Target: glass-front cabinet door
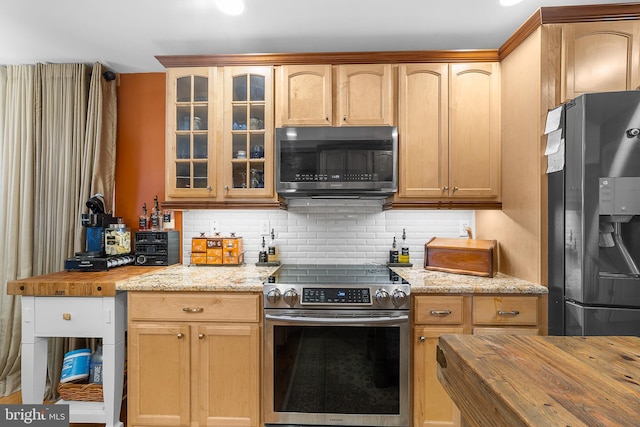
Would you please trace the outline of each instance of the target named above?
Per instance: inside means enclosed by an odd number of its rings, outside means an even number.
[[[167,128],[166,191],[168,197],[216,197],[215,138],[216,125],[215,114],[215,103],[217,87],[217,69],[211,68],[167,69]]]
[[[223,134],[223,197],[262,198],[273,197],[273,67],[224,67],[224,105]]]

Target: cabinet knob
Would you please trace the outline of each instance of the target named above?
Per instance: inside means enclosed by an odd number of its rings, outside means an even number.
[[[454,185],[453,190],[454,192],[459,190],[459,187],[455,186]]]
[[[325,119],[325,121],[329,122],[330,120],[328,116],[326,116]]]
[[[229,190],[229,186],[224,186],[224,189],[227,193]]]
[[[71,320],[71,313],[63,313],[62,318],[67,321]]]
[[[441,189],[444,191],[448,191],[449,189],[449,187],[447,186],[445,186]]]
[[[347,119],[347,116],[345,116],[347,115],[343,116],[343,121],[345,121],[346,123]]]
[[[209,191],[211,191],[211,186],[209,185],[207,185],[206,189]]]
[[[202,333],[201,332],[198,336],[198,337],[200,340],[204,339],[205,335]]]
[[[420,342],[425,342],[426,338],[424,336],[420,336],[419,339]]]
[[[182,333],[178,333],[177,336],[178,339],[182,339],[184,336],[184,334]]]

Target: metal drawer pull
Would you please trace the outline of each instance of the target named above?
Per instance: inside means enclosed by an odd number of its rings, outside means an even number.
[[[448,315],[452,314],[452,311],[450,310],[431,310],[430,313],[432,315]]]
[[[202,339],[206,336],[202,333],[200,333],[198,336],[199,339]]]
[[[500,310],[496,313],[498,313],[498,315],[506,316],[507,315],[518,315],[521,313],[517,310],[507,311]]]
[[[419,339],[419,340],[421,343],[425,342],[426,338],[424,336],[420,336]]]
[[[178,339],[182,339],[184,335],[182,334],[184,333],[178,333],[177,336]]]
[[[192,313],[196,313],[203,312],[205,308],[201,307],[192,308],[190,307],[184,307],[183,310],[185,312]]]
[[[62,317],[64,321],[65,320],[71,320],[71,313],[63,313]]]

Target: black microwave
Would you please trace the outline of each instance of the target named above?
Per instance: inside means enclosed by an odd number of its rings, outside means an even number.
[[[398,161],[398,136],[397,127],[383,126],[368,126],[366,127],[293,127],[276,129],[275,149],[276,157],[276,190],[282,197],[316,197],[339,198],[388,197],[397,191]]]

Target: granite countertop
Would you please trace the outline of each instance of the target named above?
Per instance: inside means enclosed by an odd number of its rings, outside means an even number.
[[[279,267],[257,267],[251,263],[239,266],[196,266],[176,265],[122,280],[116,282],[116,289],[128,291],[217,291],[262,292],[263,282]],[[474,276],[430,271],[415,266],[413,267],[392,267],[393,270],[409,283],[413,294],[446,293],[457,294],[490,293],[546,294],[548,288],[499,273],[493,279]]]
[[[225,291],[248,292],[262,292],[263,283],[278,267],[258,267],[252,264],[245,264],[238,266],[199,266],[173,265],[156,272],[145,274],[120,281],[116,283],[116,290],[135,291]]]
[[[547,287],[499,273],[492,278],[424,270],[423,266],[415,267],[391,267],[394,271],[410,284],[412,294],[446,293],[455,294],[511,293],[528,294],[548,294]]]

